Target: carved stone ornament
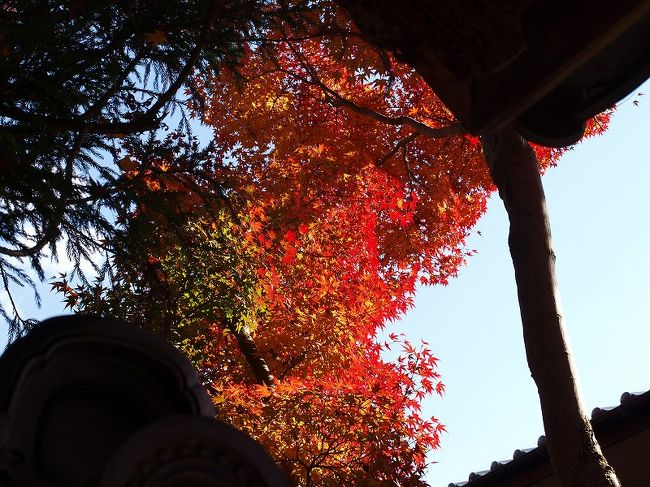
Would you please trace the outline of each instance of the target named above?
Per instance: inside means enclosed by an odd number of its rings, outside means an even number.
[[[106,466],[100,482],[101,487],[123,486],[154,487],[193,486],[228,487],[232,486],[251,487],[263,487],[269,485],[283,485],[283,480],[276,466],[260,446],[247,435],[227,425],[210,419],[184,415],[164,418],[146,427],[132,437],[118,449]]]
[[[69,316],[50,319],[39,324],[25,337],[12,344],[0,358],[0,487],[152,486],[285,486],[286,482],[277,467],[260,446],[245,434],[215,420],[213,405],[190,362],[170,344],[152,333],[115,320],[86,316]]]

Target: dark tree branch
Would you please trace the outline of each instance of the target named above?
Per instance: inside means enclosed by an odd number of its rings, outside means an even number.
[[[281,70],[286,74],[318,87],[328,96],[330,103],[334,106],[342,106],[352,111],[369,117],[388,125],[397,126],[409,126],[414,129],[417,134],[432,138],[443,138],[458,135],[463,135],[468,133],[460,123],[455,122],[443,127],[431,127],[410,117],[406,116],[393,117],[382,114],[369,108],[360,106],[344,97],[321,81],[314,70],[298,51],[292,47],[293,52],[299,60],[301,64],[306,71],[310,75],[311,79],[306,79],[295,73],[285,70]]]
[[[290,359],[286,367],[278,376],[279,380],[283,380],[288,374],[290,372],[301,363],[304,361],[311,349],[310,347],[307,347],[298,355]]]
[[[66,192],[70,193],[72,183],[73,173],[74,161],[81,147],[86,131],[82,130],[75,139],[71,152],[66,160],[66,166],[64,172],[64,179],[66,186],[64,189],[64,193],[56,206],[55,214],[50,220],[41,235],[31,247],[24,246],[18,249],[12,249],[0,245],[0,253],[9,256],[19,258],[32,256],[37,254],[60,234],[60,226],[64,216],[69,196]]]
[[[32,125],[44,127],[57,132],[80,131],[84,130],[89,134],[111,135],[114,134],[126,134],[151,130],[156,129],[160,121],[154,120],[147,120],[142,118],[129,122],[107,122],[103,121],[93,122],[89,122],[81,118],[54,118],[47,115],[37,115],[26,112],[16,107],[11,107],[4,105],[0,105],[0,115],[9,118]],[[39,132],[37,127],[22,125],[10,125],[5,127],[5,129],[17,135],[27,136]]]
[[[230,320],[225,320],[224,325],[235,337],[237,341],[239,349],[245,358],[258,382],[267,386],[274,386],[275,380],[268,365],[265,360],[261,355],[253,338],[249,332],[244,329],[241,325]]]
[[[192,72],[209,36],[213,20],[216,13],[216,6],[213,1],[209,10],[201,32],[195,46],[182,70],[179,73],[175,80],[170,86],[165,93],[161,95],[153,106],[148,109],[144,119],[150,119],[156,117],[159,111],[176,93],[187,79]]]
[[[415,132],[397,142],[393,148],[378,161],[375,165],[378,167],[380,167],[391,158],[402,148],[406,148],[407,145],[421,135]],[[407,167],[408,170],[408,164]],[[410,174],[410,168],[409,171]]]
[[[207,40],[216,11],[216,6],[213,4],[209,11],[195,46],[185,64],[174,81],[165,92],[159,95],[155,103],[142,115],[130,122],[90,122],[86,120],[89,116],[95,115],[101,110],[112,94],[115,89],[119,88],[121,83],[116,84],[113,89],[109,90],[95,107],[79,118],[53,118],[47,115],[38,115],[27,112],[19,108],[0,104],[0,115],[9,118],[26,123],[48,127],[49,129],[61,132],[72,131],[84,131],[89,134],[99,134],[110,135],[142,132],[156,129],[159,125],[158,113],[162,107],[170,101],[193,71]],[[14,134],[28,135],[34,133],[36,129],[20,125],[5,127]],[[126,75],[133,70],[143,55],[138,53],[127,67]]]
[[[137,66],[143,57],[144,51],[139,51],[134,57],[128,65],[124,69],[121,77],[116,80],[113,84],[113,86],[95,103],[96,104],[83,114],[83,119],[88,119],[100,113],[103,108],[116,93],[120,91],[121,86],[124,81]]]
[[[432,138],[441,138],[466,134],[467,132],[460,123],[455,122],[443,127],[438,127],[434,128],[407,116],[392,117],[384,115],[366,107],[362,107],[349,100],[346,99],[337,93],[323,85],[325,91],[332,96],[332,103],[336,106],[343,106],[357,113],[368,116],[387,125],[400,126],[409,126],[413,128],[417,134]]]

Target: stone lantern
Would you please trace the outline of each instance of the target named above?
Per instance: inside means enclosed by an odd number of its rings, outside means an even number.
[[[240,486],[279,487],[287,485],[286,479],[262,447],[247,435],[214,419],[213,405],[190,362],[177,350],[161,338],[149,332],[118,321],[88,316],[70,316],[49,319],[36,326],[28,335],[12,344],[0,359],[0,487],[145,486],[149,487],[194,486]]]

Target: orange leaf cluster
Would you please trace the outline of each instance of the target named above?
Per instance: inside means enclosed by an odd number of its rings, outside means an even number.
[[[145,154],[122,159],[121,165],[131,179],[143,178],[142,199],[136,218],[154,220],[156,248],[151,252],[159,281],[169,287],[164,304],[170,307],[180,345],[197,364],[214,398],[219,417],[258,438],[298,485],[424,485],[422,478],[429,451],[438,447],[443,426],[435,419],[420,416],[420,404],[427,395],[443,391],[433,356],[426,345],[417,348],[395,333],[382,340],[385,326],[409,309],[417,284],[446,284],[471,252],[465,248],[465,237],[484,211],[492,186],[478,139],[465,133],[419,75],[387,54],[365,43],[333,3],[321,2],[293,22],[278,21],[268,33],[268,40],[251,42],[238,69],[225,69],[210,79],[195,79],[195,89],[205,100],[205,110],[194,109],[215,131],[207,172],[201,178],[185,177],[189,159],[168,153],[146,160]],[[170,192],[178,211],[189,216],[193,232],[179,243],[170,224],[155,211],[144,195]],[[252,359],[262,359],[274,377],[274,386],[262,385],[251,379],[251,352],[245,353],[239,341],[250,338],[257,346]],[[561,152],[535,147],[544,168],[552,165]],[[221,204],[204,205],[200,193],[219,194]],[[216,188],[208,188],[210,180],[219,182]],[[201,250],[183,251],[190,244]],[[391,346],[402,350],[395,358]],[[589,131],[599,131],[597,120]]]
[[[426,395],[442,392],[435,361],[427,347],[417,348],[395,335],[384,343],[378,337],[387,323],[400,317],[412,304],[412,296],[418,283],[445,284],[458,270],[468,253],[463,241],[484,210],[491,186],[477,141],[462,134],[437,138],[438,131],[456,124],[452,116],[415,72],[353,36],[312,36],[283,24],[269,36],[287,40],[250,46],[237,72],[226,70],[211,80],[196,80],[197,90],[207,98],[203,121],[214,127],[217,165],[228,170],[236,192],[245,200],[235,227],[248,256],[254,261],[256,322],[252,329],[257,347],[278,381],[273,388],[251,384],[245,362],[236,356],[235,338],[216,332],[202,337],[193,344],[210,384],[222,418],[244,429],[265,445],[299,485],[371,485],[371,481],[420,486],[429,450],[438,447],[442,425],[434,418],[420,417],[420,403]],[[330,22],[346,30],[352,27],[329,6]],[[388,361],[388,349],[396,343],[403,348],[400,357]]]

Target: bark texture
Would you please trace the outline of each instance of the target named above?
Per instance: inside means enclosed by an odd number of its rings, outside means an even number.
[[[504,203],[510,222],[509,245],[514,267],[527,357],[532,376],[538,388],[549,454],[557,478],[563,487],[610,487],[621,485],[602,453],[583,408],[576,383],[576,375],[567,340],[563,317],[561,313],[555,274],[555,256],[552,249],[550,229],[543,188],[535,155],[527,143],[511,128],[505,128],[493,134],[482,136],[483,147],[492,178]]]
[[[239,349],[250,367],[252,372],[258,383],[268,386],[275,386],[275,379],[267,363],[260,353],[254,339],[249,332],[230,321],[226,321],[225,326],[229,331],[235,335]]]

